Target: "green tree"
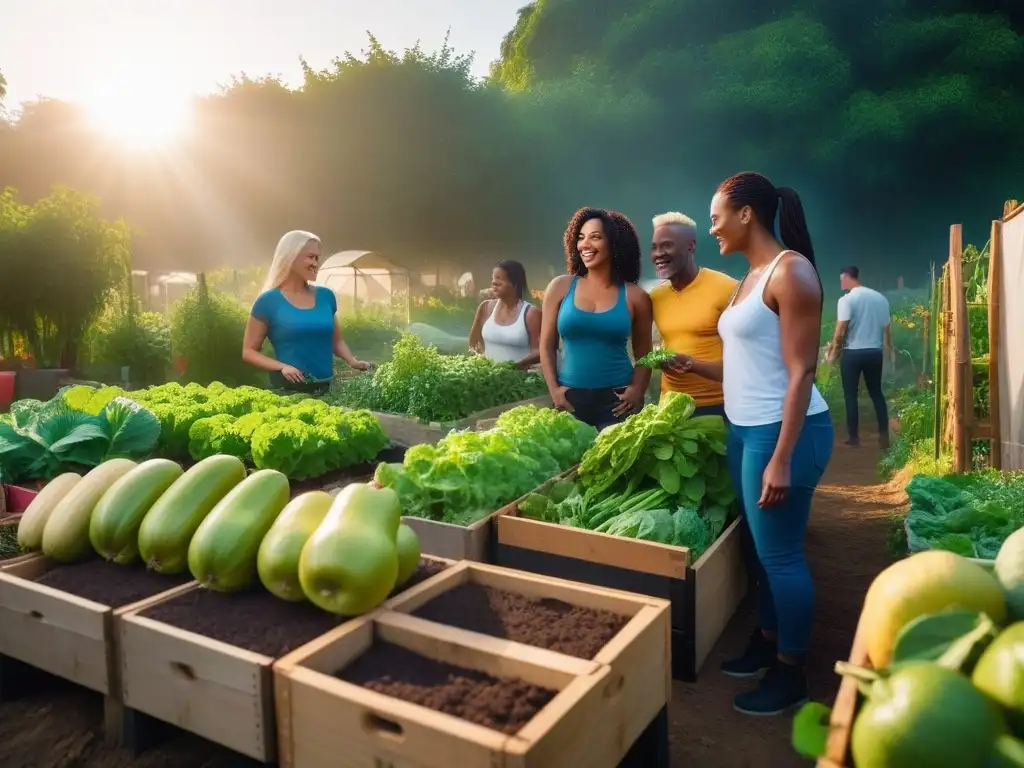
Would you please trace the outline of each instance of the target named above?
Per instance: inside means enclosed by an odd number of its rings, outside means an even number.
[[[0,309],[4,324],[25,338],[39,367],[74,366],[77,347],[90,323],[99,315],[113,289],[125,277],[130,236],[127,225],[122,221],[112,222],[99,217],[97,198],[63,187],[55,187],[51,194],[30,205],[18,201],[13,190],[6,190],[0,200],[0,284],[4,284],[5,298]]]

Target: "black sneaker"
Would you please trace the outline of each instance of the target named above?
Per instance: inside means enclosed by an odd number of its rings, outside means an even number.
[[[743,714],[758,716],[769,716],[781,714],[790,709],[804,704],[808,699],[808,692],[805,674],[801,666],[777,662],[763,676],[756,689],[737,695],[734,699],[734,709]]]
[[[881,434],[879,437],[879,445],[882,450],[888,450],[890,447],[890,438],[888,434]]]
[[[843,442],[845,445],[851,447],[859,447],[860,443],[859,438],[852,437]]]
[[[756,629],[751,636],[743,655],[738,658],[723,662],[720,667],[721,671],[728,676],[736,678],[748,678],[757,676],[774,665],[777,653],[777,648],[775,643],[766,638],[760,630]]]

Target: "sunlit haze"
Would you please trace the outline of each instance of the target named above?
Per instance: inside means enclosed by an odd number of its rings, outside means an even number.
[[[80,100],[93,127],[104,136],[116,141],[127,149],[160,150],[168,147],[184,136],[191,125],[192,111],[191,99],[181,94],[161,93],[158,85],[149,88],[146,83],[126,78],[121,81],[110,81],[103,87],[83,95]]]
[[[315,68],[323,68],[347,50],[357,53],[366,47],[368,29],[387,47],[400,50],[419,41],[427,51],[438,48],[450,27],[452,44],[459,53],[476,52],[474,71],[481,75],[498,55],[501,38],[512,27],[523,0],[419,0],[413,4],[404,0],[250,0],[244,4],[228,0],[180,0],[172,4],[147,0],[94,0],[86,4],[59,0],[0,0],[0,16],[16,22],[0,24],[0,68],[8,82],[7,108],[16,110],[19,104],[44,95],[82,103],[105,132],[128,141],[150,145],[169,140],[184,127],[184,107],[190,94],[210,92],[234,74],[279,75],[290,84],[301,82],[300,54]]]

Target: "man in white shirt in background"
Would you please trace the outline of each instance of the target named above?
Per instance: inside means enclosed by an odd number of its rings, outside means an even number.
[[[839,298],[837,324],[827,359],[834,362],[842,351],[840,371],[846,409],[848,436],[847,445],[859,446],[859,419],[858,398],[859,382],[862,375],[876,413],[880,444],[884,450],[889,447],[889,424],[887,406],[882,389],[882,377],[884,361],[887,356],[891,365],[895,365],[895,354],[892,339],[889,301],[881,293],[860,284],[859,269],[855,266],[847,266],[840,271],[841,288],[849,293]]]

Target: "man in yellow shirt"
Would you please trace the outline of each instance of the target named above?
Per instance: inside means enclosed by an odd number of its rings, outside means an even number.
[[[671,391],[691,394],[697,406],[696,415],[714,414],[724,416],[723,395],[721,381],[722,342],[717,329],[719,317],[727,306],[737,286],[737,281],[726,274],[697,265],[695,255],[697,235],[695,221],[680,213],[672,212],[655,216],[651,255],[657,277],[667,281],[650,291],[654,321],[664,347],[676,353],[674,361],[663,367],[662,394]]]

